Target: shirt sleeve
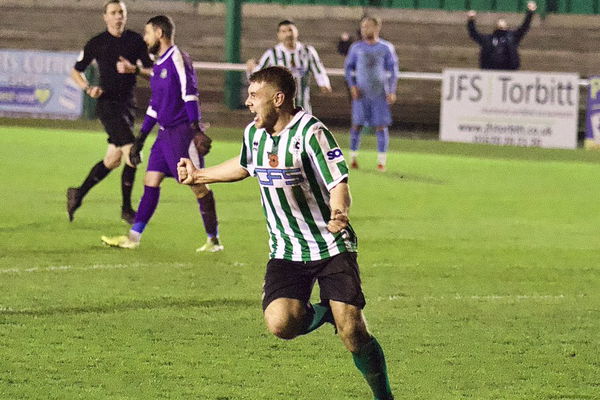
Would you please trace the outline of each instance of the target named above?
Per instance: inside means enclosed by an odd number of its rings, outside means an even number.
[[[347,56],[344,63],[344,67],[345,77],[347,83],[349,87],[356,86],[356,76],[355,74],[357,57],[356,54],[356,42],[350,48]]]
[[[173,53],[173,61],[179,80],[181,95],[181,97],[185,103],[185,108],[190,122],[200,121],[199,98],[196,77],[191,60],[177,49]]]
[[[394,46],[390,43],[387,44],[388,50],[384,61],[385,69],[388,73],[389,78],[387,87],[388,89],[387,94],[396,93],[397,88],[398,72],[398,59],[395,50]]]
[[[318,54],[314,47],[310,46],[307,46],[307,50],[309,54],[310,68],[312,72],[319,87],[330,87],[330,81],[323,64],[320,59]]]
[[[88,41],[80,53],[75,64],[74,69],[80,72],[84,72],[86,69],[96,57],[95,50],[94,46],[92,41]]]
[[[253,72],[256,72],[263,69],[267,67],[276,65],[275,50],[276,49],[272,48],[264,52],[259,61]]]
[[[248,172],[252,176],[254,176],[254,161],[252,155],[252,150],[254,135],[257,130],[253,122],[246,127],[244,132],[244,136],[241,150],[240,155],[240,166]]]
[[[343,180],[348,178],[348,168],[341,149],[332,134],[326,127],[319,123],[312,126],[305,138],[305,149],[313,165],[326,186],[329,191]]]

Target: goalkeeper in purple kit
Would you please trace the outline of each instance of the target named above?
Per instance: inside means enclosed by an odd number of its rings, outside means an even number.
[[[149,106],[139,136],[131,147],[130,160],[138,165],[141,161],[141,151],[146,138],[155,125],[159,125],[158,134],[150,153],[147,169],[144,179],[144,192],[139,205],[135,220],[128,235],[109,237],[103,236],[102,241],[109,246],[133,249],[139,246],[141,236],[158,205],[161,183],[165,177],[173,177],[177,180],[177,164],[182,157],[189,158],[200,168],[204,167],[203,156],[209,152],[211,140],[203,131],[198,99],[197,81],[190,58],[174,44],[175,25],[168,16],[155,16],[147,22],[144,32],[144,39],[151,53],[155,54],[156,58],[150,83],[152,92]],[[208,238],[206,243],[196,250],[200,252],[215,252],[223,250],[218,237],[218,224],[213,193],[206,184],[191,185],[197,200]]]
[[[351,167],[358,168],[357,156],[360,143],[360,133],[363,126],[369,126],[374,128],[377,136],[377,144],[378,158],[377,169],[383,172],[386,168],[386,158],[389,139],[388,127],[392,122],[390,107],[396,100],[398,62],[395,50],[392,44],[378,37],[381,29],[381,20],[373,17],[364,17],[361,21],[360,27],[362,39],[351,46],[345,62],[345,77],[351,92],[352,102],[352,127],[350,133]]]

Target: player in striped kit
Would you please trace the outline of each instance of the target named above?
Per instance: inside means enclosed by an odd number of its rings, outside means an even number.
[[[249,73],[255,72],[264,68],[277,65],[287,67],[292,73],[296,82],[297,87],[296,96],[296,105],[302,107],[306,112],[311,113],[312,109],[310,103],[310,74],[312,73],[320,90],[324,93],[331,93],[331,87],[329,78],[316,50],[313,46],[306,45],[298,41],[298,30],[293,21],[285,20],[278,23],[277,37],[279,42],[276,46],[265,51],[257,64],[254,59],[248,60],[247,65]]]
[[[342,153],[333,136],[317,118],[294,106],[295,83],[289,70],[276,66],[261,70],[251,75],[246,104],[256,115],[253,122],[246,127],[240,156],[210,168],[197,169],[189,159],[182,159],[178,165],[179,181],[185,184],[193,184],[238,181],[254,175],[258,180],[270,238],[270,258],[266,269],[263,298],[264,319],[270,332],[283,339],[292,339],[316,329],[326,322],[335,324],[343,343],[352,354],[356,366],[363,373],[377,400],[393,400],[383,350],[374,337],[368,332],[362,310],[366,303],[362,290],[357,259],[357,238],[349,223],[348,212],[351,202],[348,184],[348,169]],[[315,281],[319,282],[321,302],[317,304],[308,303]]]

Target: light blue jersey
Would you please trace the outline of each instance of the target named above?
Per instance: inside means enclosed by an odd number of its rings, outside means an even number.
[[[364,41],[355,42],[350,48],[345,61],[345,78],[349,86],[357,86],[363,97],[372,98],[383,97],[387,94],[396,93],[397,81],[398,61],[396,53],[392,44],[380,38],[376,43],[370,44]]]

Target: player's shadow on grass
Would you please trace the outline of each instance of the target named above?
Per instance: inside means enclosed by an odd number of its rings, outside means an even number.
[[[3,309],[0,308],[0,316],[26,316],[41,317],[57,315],[74,315],[94,313],[95,314],[105,314],[130,311],[155,309],[174,308],[182,309],[193,308],[215,308],[222,307],[245,308],[254,308],[260,306],[260,301],[252,299],[230,299],[226,298],[218,299],[208,299],[204,300],[189,298],[153,298],[155,299],[135,300],[113,304],[90,305],[54,307],[43,309],[30,309],[14,310],[9,308]]]
[[[442,180],[427,176],[407,174],[399,172],[389,171],[383,173],[378,171],[372,170],[364,170],[361,172],[376,176],[397,180],[416,182],[437,185],[443,185],[447,183]]]

